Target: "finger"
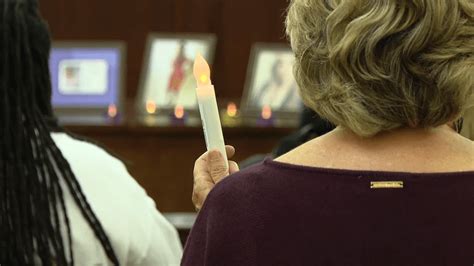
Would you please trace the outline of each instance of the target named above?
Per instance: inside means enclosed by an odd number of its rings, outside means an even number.
[[[202,187],[203,188],[198,188],[194,190],[193,191],[192,200],[193,204],[197,210],[200,210],[204,204],[205,201],[212,188],[208,188]]]
[[[196,178],[193,186],[193,190],[192,201],[196,208],[200,208],[202,205],[207,195],[212,189],[215,185],[213,181],[209,177],[205,177],[200,179]],[[207,172],[205,175],[208,176]]]
[[[209,168],[209,172],[213,181],[217,184],[220,180],[228,175],[227,163],[222,155],[219,151],[215,150],[209,152],[207,164]]]
[[[207,179],[210,179],[210,177],[208,172],[209,169],[208,164],[208,158],[209,154],[210,153],[206,152],[197,159],[194,166],[194,170],[193,173],[194,179],[198,179],[202,178]],[[209,176],[208,178],[205,177],[207,176]]]
[[[229,161],[229,174],[233,174],[239,171],[240,170],[238,164],[234,161]]]
[[[227,158],[232,158],[235,154],[235,148],[233,146],[227,145],[226,145],[225,149],[226,147]]]

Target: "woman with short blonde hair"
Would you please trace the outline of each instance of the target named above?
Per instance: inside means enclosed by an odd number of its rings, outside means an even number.
[[[287,21],[287,29],[297,60],[295,72],[305,103],[335,124],[345,127],[362,136],[371,136],[379,132],[402,127],[425,128],[441,126],[457,119],[468,106],[469,102],[473,105],[474,63],[473,53],[474,49],[474,2],[465,0],[416,0],[412,1],[362,0],[341,1],[333,0],[298,0],[292,2]]]
[[[466,0],[293,0],[288,11],[287,30],[296,58],[295,75],[305,104],[338,127],[334,131],[308,142],[280,157],[226,177],[215,169],[225,169],[223,158],[217,151],[206,153],[196,161],[194,202],[198,205],[207,197],[186,246],[182,265],[470,265],[474,260],[474,143],[460,135],[451,127],[473,103],[474,67],[474,2]],[[232,162],[231,172],[237,171]]]

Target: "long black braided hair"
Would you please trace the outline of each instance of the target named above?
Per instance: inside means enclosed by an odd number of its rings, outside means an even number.
[[[0,169],[0,265],[29,265],[41,263],[41,265],[74,265],[72,247],[71,230],[66,210],[62,184],[67,188],[100,242],[111,263],[118,265],[118,260],[101,224],[92,210],[70,166],[52,139],[51,132],[57,128],[51,105],[51,85],[48,62],[51,45],[47,24],[40,17],[37,0],[0,0]]]

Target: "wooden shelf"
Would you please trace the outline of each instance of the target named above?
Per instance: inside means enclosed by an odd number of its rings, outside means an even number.
[[[181,126],[159,127],[153,127],[141,125],[100,125],[102,126],[94,125],[70,125],[64,127],[68,130],[78,134],[102,134],[115,135],[113,134],[141,135],[155,134],[162,135],[202,135],[203,127],[189,127]],[[223,130],[225,136],[247,134],[255,136],[282,135],[287,134],[296,129],[292,128],[283,128],[261,127],[224,127]]]
[[[145,189],[154,200],[161,211],[166,212],[190,212],[194,211],[191,200],[193,180],[192,174],[194,162],[205,150],[205,144],[202,127],[184,127],[180,126],[164,127],[151,127],[133,123],[127,123],[122,125],[84,126],[66,126],[65,128],[72,133],[88,138],[104,147],[115,156],[121,159],[127,166],[131,174]],[[224,128],[224,136],[227,144],[233,145],[237,151],[234,160],[241,161],[253,155],[270,153],[277,144],[279,140],[294,130],[290,128],[272,128],[244,127],[232,128]]]

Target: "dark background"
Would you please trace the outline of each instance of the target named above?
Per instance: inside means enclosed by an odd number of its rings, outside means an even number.
[[[218,97],[229,99],[240,99],[243,91],[251,46],[256,42],[286,42],[284,26],[284,19],[287,6],[287,0],[132,0],[44,0],[40,3],[43,16],[48,21],[54,40],[123,40],[128,45],[127,58],[126,94],[129,101],[136,96],[142,65],[146,39],[149,32],[182,33],[213,33],[218,36],[216,55],[213,67],[213,80],[216,86]]]

